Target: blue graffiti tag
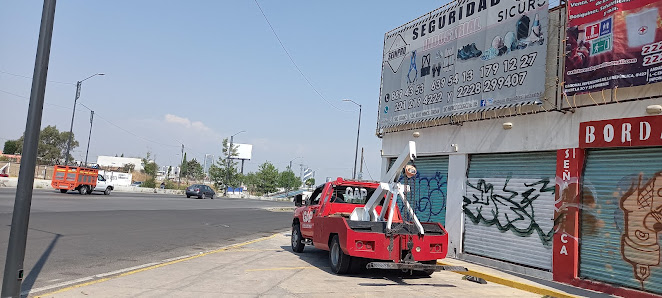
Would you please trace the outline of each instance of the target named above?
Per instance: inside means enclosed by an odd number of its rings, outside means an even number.
[[[400,182],[410,185],[413,193],[408,199],[414,206],[415,213],[420,221],[427,222],[442,222],[442,218],[445,214],[447,198],[446,190],[447,182],[447,176],[443,175],[439,172],[435,172],[432,177],[422,176],[419,171],[414,178],[413,183],[407,183],[401,175]]]

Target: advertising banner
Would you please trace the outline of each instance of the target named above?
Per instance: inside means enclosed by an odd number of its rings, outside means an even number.
[[[448,116],[527,104],[539,104],[545,88],[545,65],[547,52],[548,0],[458,0],[429,13],[385,34],[378,125],[379,129],[440,118]]]
[[[660,13],[662,13],[662,1],[654,0],[568,0],[568,24],[566,42],[565,84],[564,91],[567,95],[597,91],[617,87],[637,86],[662,81],[662,35]]]

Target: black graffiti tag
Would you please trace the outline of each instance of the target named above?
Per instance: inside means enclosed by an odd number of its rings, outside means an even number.
[[[488,225],[494,225],[501,231],[511,231],[516,235],[523,237],[527,237],[535,232],[540,238],[544,245],[551,245],[554,232],[553,227],[548,231],[543,231],[535,219],[535,211],[532,204],[542,193],[549,193],[553,194],[555,190],[555,185],[551,183],[549,178],[544,178],[532,183],[522,183],[526,191],[520,193],[511,189],[508,189],[511,178],[507,178],[502,189],[494,189],[494,185],[480,178],[475,186],[467,180],[467,186],[471,189],[478,191],[478,194],[473,194],[469,197],[463,195],[463,208],[464,212],[473,223],[477,224],[482,222]],[[492,218],[488,218],[490,214]]]

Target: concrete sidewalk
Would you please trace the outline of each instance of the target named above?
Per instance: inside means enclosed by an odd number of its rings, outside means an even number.
[[[283,232],[274,235],[202,253],[93,276],[66,283],[34,289],[29,295],[33,297],[259,297],[308,297],[409,296],[466,297],[539,297],[547,295],[557,297],[577,297],[561,287],[546,285],[491,269],[454,260],[443,260],[448,263],[469,267],[470,272],[488,280],[487,284],[480,284],[462,279],[464,274],[449,272],[438,272],[429,277],[418,277],[396,271],[365,270],[359,273],[343,276],[333,275],[328,267],[328,252],[307,246],[303,254],[296,254],[291,251],[289,233]],[[593,292],[572,288],[575,295],[594,296]],[[526,283],[525,287],[517,286]]]

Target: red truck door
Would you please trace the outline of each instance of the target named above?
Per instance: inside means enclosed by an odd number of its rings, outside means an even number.
[[[320,201],[321,195],[323,188],[319,187],[320,188],[315,189],[308,200],[305,208],[302,213],[302,220],[300,228],[302,236],[306,238],[312,239],[314,232],[314,222],[313,218],[316,216],[320,209]]]

